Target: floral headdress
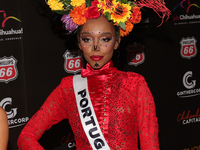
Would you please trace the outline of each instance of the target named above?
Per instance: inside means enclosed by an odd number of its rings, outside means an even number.
[[[66,31],[67,29],[70,33],[76,30],[78,26],[80,26],[84,24],[87,20],[88,19],[92,19],[99,18],[101,14],[102,15],[106,17],[108,21],[113,21],[114,25],[118,26],[120,29],[120,36],[125,36],[129,34],[132,30],[135,24],[139,23],[141,20],[141,13],[140,8],[144,7],[148,7],[153,9],[160,17],[164,19],[165,15],[169,17],[170,13],[170,10],[166,8],[164,4],[164,0],[141,0],[137,1],[123,0],[48,0],[47,3],[51,9],[52,10],[57,12],[58,13],[64,15],[61,19],[65,25]]]

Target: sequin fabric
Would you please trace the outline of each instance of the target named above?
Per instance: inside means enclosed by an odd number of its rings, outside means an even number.
[[[123,72],[116,69],[110,60],[101,70],[107,70],[107,73],[96,73],[92,75],[89,73],[88,78],[88,86],[90,97],[101,129],[108,144],[112,150],[138,150],[138,135],[140,139],[140,146],[141,150],[159,150],[158,133],[158,126],[153,97],[143,77],[138,74],[130,72]],[[38,142],[43,133],[57,123],[64,119],[68,119],[75,137],[77,150],[92,150],[92,149],[81,124],[77,108],[73,87],[73,75],[62,79],[60,85],[53,91],[39,110],[31,119],[24,128],[21,133],[18,140],[18,146],[20,150],[42,150],[44,149]],[[94,71],[88,64],[86,70]],[[87,76],[86,72],[83,76]]]

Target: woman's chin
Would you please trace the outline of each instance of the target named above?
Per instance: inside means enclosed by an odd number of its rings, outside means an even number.
[[[104,66],[100,63],[96,62],[92,63],[89,65],[95,70],[102,68]]]

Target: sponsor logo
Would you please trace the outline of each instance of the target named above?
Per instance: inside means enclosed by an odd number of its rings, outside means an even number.
[[[198,14],[191,13],[191,11],[192,9],[197,10],[195,9],[200,9],[199,5],[194,3],[190,3],[192,2],[189,0],[182,0],[179,4],[174,7],[173,11],[174,11],[178,12],[176,11],[178,8],[179,12],[181,10],[185,11],[183,13],[185,12],[185,14],[178,14],[180,15],[176,14],[174,17],[173,15],[173,19],[174,25],[189,24],[200,23],[200,15]]]
[[[22,22],[21,20],[13,16],[7,16],[6,12],[4,10],[0,10],[0,14],[4,15],[3,16],[3,19],[1,25],[2,29],[0,29],[0,36],[1,34],[0,42],[3,41],[10,41],[17,40],[21,40],[21,36],[23,33],[23,28],[13,29],[15,28],[5,29],[7,22],[7,20],[12,19],[17,21],[18,22]]]
[[[64,63],[64,68],[66,72],[71,73],[76,73],[81,71],[79,70],[81,70],[83,66],[82,55],[80,51],[76,50],[67,50],[63,56],[65,60]]]
[[[75,140],[73,134],[69,133],[67,136],[63,136],[63,138],[61,140],[61,145],[66,145],[64,144],[68,143],[68,148],[71,148],[76,147],[75,142]]]
[[[182,38],[182,40],[180,42],[181,48],[180,53],[183,58],[185,58],[189,59],[196,56],[197,52],[196,43],[197,42],[195,38],[193,37],[188,37],[186,38]]]
[[[28,122],[29,118],[27,117],[16,118],[17,114],[17,108],[11,108],[11,110],[10,111],[6,111],[8,119],[9,128],[13,128],[24,125]],[[8,97],[6,98],[4,98],[1,102],[0,100],[0,105],[4,110],[8,110],[6,108],[7,105],[12,105],[12,98]]]
[[[182,150],[200,150],[200,144],[199,146],[195,146],[190,148],[185,148]]]
[[[10,35],[19,34],[23,34],[23,28],[22,28],[18,30],[16,30],[12,29],[4,31],[3,29],[0,29],[0,35]]]
[[[187,89],[191,89],[195,87],[196,83],[196,80],[192,80],[191,82],[188,82],[188,80],[191,76],[192,78],[192,71],[189,71],[185,73],[183,77],[183,84]]]
[[[6,12],[4,10],[0,10],[0,13],[3,13],[3,16],[4,20],[2,22],[2,28],[4,28],[6,24],[6,21],[9,19],[13,19],[20,22],[22,21],[17,18],[13,16],[8,16],[7,18]]]
[[[180,98],[191,97],[195,96],[200,95],[200,88],[194,89],[196,85],[196,79],[195,81],[192,77],[193,73],[192,71],[187,71],[184,75],[182,80],[183,82],[184,87],[188,90],[186,90],[177,92],[177,96]]]
[[[7,82],[12,81],[16,79],[18,75],[18,71],[16,66],[17,60],[12,56],[8,57],[6,57],[0,58],[0,82],[2,82],[9,83]]]
[[[127,48],[127,54],[128,52],[127,57],[127,61],[129,65],[133,65],[136,66],[143,63],[145,59],[145,55],[143,51],[144,47],[145,46],[140,43],[132,43],[134,44],[130,44]]]
[[[177,122],[182,122],[183,125],[194,123],[200,122],[200,117],[199,108],[198,108],[195,113],[191,113],[191,111],[190,110],[186,111],[181,112],[183,113],[178,114],[177,118]]]
[[[179,7],[180,7],[185,10],[186,10],[186,11],[188,14],[191,7],[195,7],[200,8],[198,5],[193,3],[191,4],[190,0],[182,0],[178,5],[174,7],[173,11],[177,9]],[[187,6],[184,6],[184,3],[187,3]]]

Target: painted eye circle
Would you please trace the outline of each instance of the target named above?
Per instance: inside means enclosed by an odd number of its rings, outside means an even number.
[[[87,42],[91,42],[92,41],[88,38],[82,38],[82,42],[83,41],[87,43]]]
[[[104,42],[108,42],[112,39],[110,38],[103,38],[102,41]]]

